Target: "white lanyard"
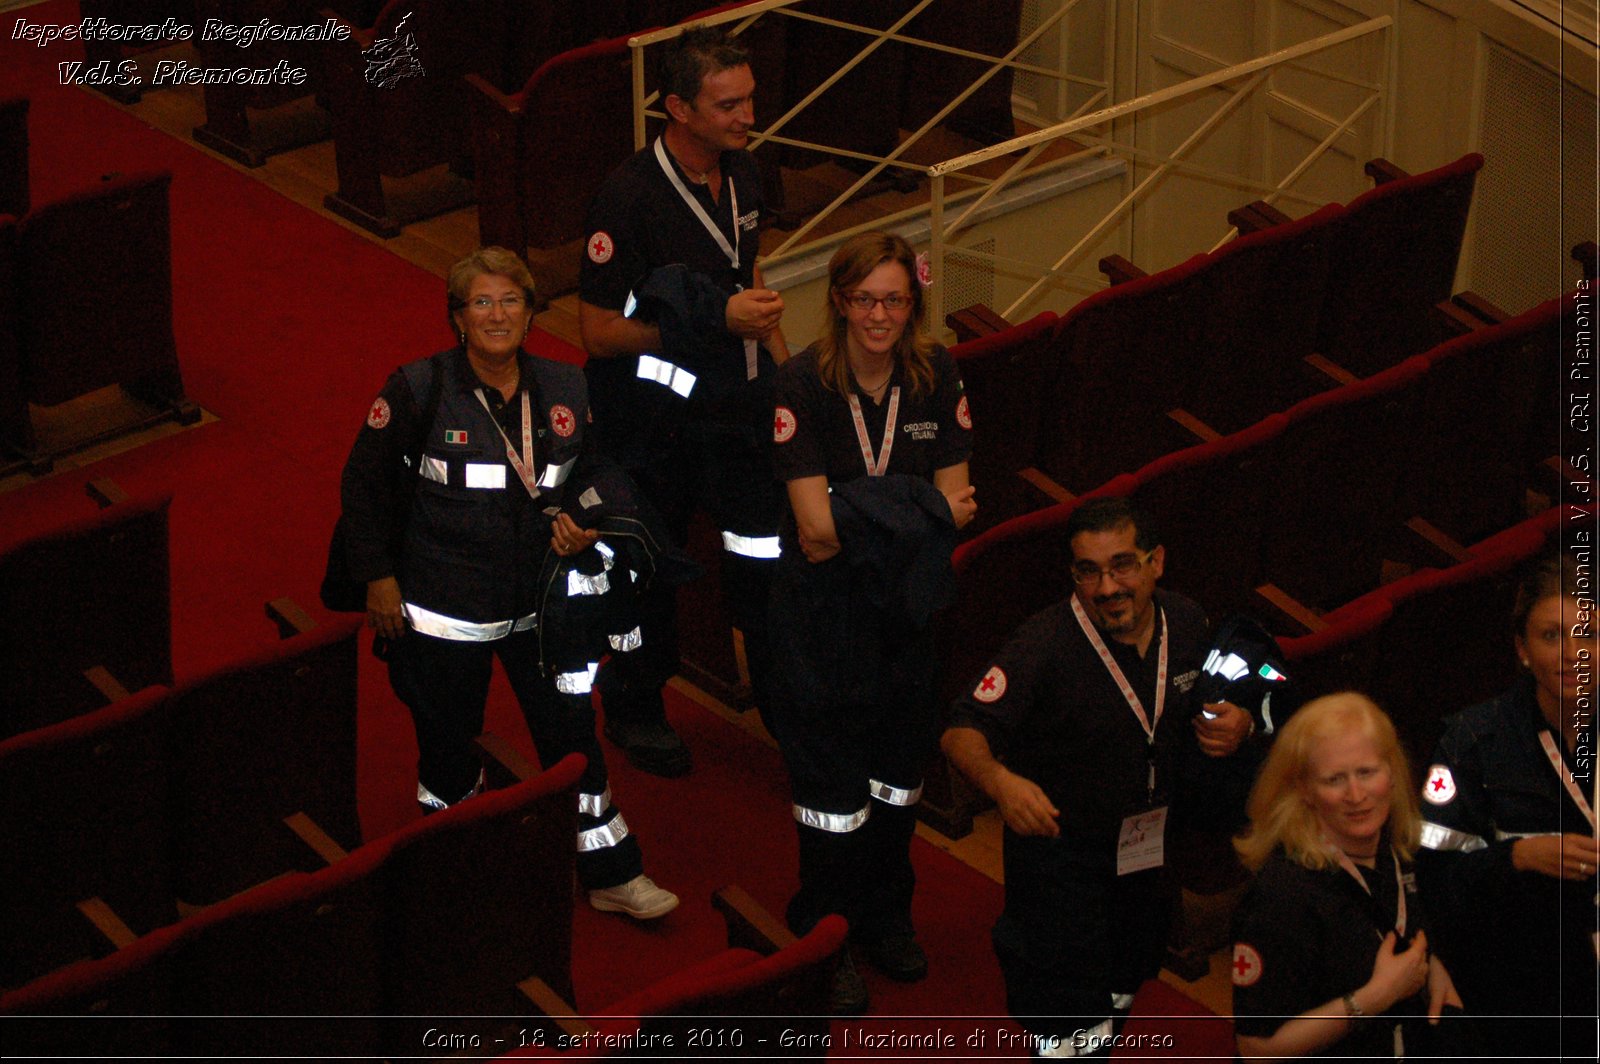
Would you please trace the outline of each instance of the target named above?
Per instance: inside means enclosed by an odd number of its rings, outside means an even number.
[[[734,242],[730,245],[726,237],[706,212],[700,202],[688,189],[669,160],[663,138],[659,137],[655,143],[655,152],[659,165],[679,194],[727,257],[736,272],[740,267],[738,209],[736,187],[731,175],[727,181],[732,211]]]
[[[1397,896],[1395,925],[1394,929],[1399,937],[1406,934],[1407,918],[1406,890],[1398,857],[1391,847],[1391,857],[1394,863]],[[1347,854],[1336,845],[1329,842],[1329,847],[1343,870],[1353,878],[1369,896],[1372,896],[1371,888]],[[1380,929],[1378,937],[1383,938],[1384,932]]]
[[[734,240],[732,245],[706,212],[698,199],[690,192],[669,160],[663,137],[658,137],[654,149],[658,164],[678,193],[729,260],[736,274],[741,266],[739,249],[740,233],[736,183],[730,174],[727,180],[732,217]],[[746,359],[747,381],[757,377],[757,342],[752,339],[744,339],[743,344]]]
[[[1553,767],[1572,800],[1586,818],[1592,832],[1596,830],[1596,817],[1593,809],[1576,783],[1549,731],[1540,730],[1539,738]]]
[[[1142,727],[1150,744],[1154,745],[1156,728],[1164,710],[1165,689],[1168,667],[1168,630],[1164,617],[1164,611],[1160,611],[1161,634],[1158,653],[1154,718],[1148,717],[1140,699],[1111,654],[1098,630],[1089,619],[1076,594],[1071,599],[1074,613],[1086,636],[1099,655]]]
[[[505,442],[507,457],[532,498],[538,498],[540,493],[535,468],[532,423],[530,413],[531,406],[529,394],[525,389],[521,392],[522,436],[523,452],[520,458],[495,415],[481,387],[474,392]]]
[[[855,428],[868,476],[874,477],[883,476],[888,468],[894,437],[901,389],[897,386],[891,390],[880,454],[874,459],[869,435],[858,396],[853,393],[848,397]]]

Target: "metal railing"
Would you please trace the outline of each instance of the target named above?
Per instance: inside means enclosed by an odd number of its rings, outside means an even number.
[[[784,17],[861,33],[867,41],[837,69],[766,127],[751,132],[752,151],[767,145],[793,147],[870,165],[853,183],[808,218],[762,260],[767,266],[813,253],[854,233],[926,217],[930,226],[934,284],[929,293],[932,322],[944,319],[942,279],[949,255],[1038,275],[1001,313],[1011,319],[1050,288],[1069,287],[1065,273],[1173,173],[1202,178],[1252,192],[1272,203],[1287,201],[1313,206],[1321,201],[1294,191],[1293,185],[1384,97],[1386,85],[1302,65],[1307,57],[1391,29],[1392,18],[1382,16],[1125,101],[1112,102],[1110,61],[1103,82],[1064,70],[1066,48],[1059,49],[1063,68],[1052,68],[1019,59],[1083,0],[1063,0],[1003,55],[996,56],[911,36],[902,31],[935,0],[919,0],[888,28],[874,28],[806,12],[803,0],[759,0],[703,20],[703,24],[731,24],[729,33],[742,34],[761,18]],[[876,155],[783,135],[786,126],[831,87],[889,41],[988,64],[985,70],[886,155]],[[1051,263],[1030,262],[958,243],[958,236],[972,228],[984,208],[1019,181],[1076,165],[1094,156],[1124,158],[1152,169]],[[1362,89],[1366,96],[1341,118],[1290,101],[1300,114],[1328,128],[1326,136],[1278,181],[1270,183],[1189,162],[1187,157],[1279,71],[1292,68]],[[1085,85],[1091,93],[1065,121],[981,149],[931,164],[911,162],[905,156],[974,93],[1004,69]],[[1173,150],[1160,153],[1112,138],[1111,124],[1221,87],[1231,94]],[[888,169],[913,173],[930,181],[930,201],[806,239]],[[645,147],[646,119],[667,117],[645,85],[645,49],[678,36],[685,27],[675,26],[632,38],[635,145]],[[1018,156],[996,177],[976,171],[1010,155]],[[1385,38],[1384,79],[1393,66],[1392,39]],[[1107,35],[1115,24],[1107,4]],[[1237,235],[1230,229],[1212,249]],[[1039,159],[1054,147],[1058,157]]]

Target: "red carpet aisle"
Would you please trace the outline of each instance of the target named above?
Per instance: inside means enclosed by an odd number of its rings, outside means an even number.
[[[82,57],[75,44],[36,48],[11,39],[14,20],[74,22],[76,5],[57,2],[0,16],[0,93],[30,96],[33,197],[39,203],[91,185],[106,172],[171,169],[175,327],[188,393],[221,420],[0,497],[0,546],[92,511],[82,487],[90,477],[111,477],[132,494],[171,490],[175,666],[180,680],[241,657],[274,638],[261,603],[287,593],[320,617],[315,594],[329,530],[336,514],[338,469],[377,389],[391,367],[449,344],[440,280],[275,193],[193,146],[162,134],[89,92],[57,85],[55,63]],[[635,773],[621,760],[614,774],[620,804],[644,843],[651,873],[686,898],[682,909],[645,929],[579,906],[574,974],[580,1008],[598,1006],[721,948],[721,924],[706,902],[713,889],[735,881],[779,913],[796,874],[787,793],[777,755],[700,707],[674,695],[670,713],[697,753],[697,770],[687,781],[669,782]],[[938,1017],[1004,1014],[1004,1001],[987,931],[1001,906],[998,886],[928,845],[917,842],[918,925],[932,957],[929,981],[906,988],[869,975],[875,1013],[911,1018],[850,1023],[851,1031],[927,1032],[946,1026]],[[363,828],[368,838],[390,832],[416,815],[412,795],[415,749],[404,710],[392,697],[379,663],[364,656],[361,679],[359,779]],[[488,725],[531,754],[528,738],[503,680],[496,679]],[[562,342],[539,333],[530,346],[556,358],[580,357]],[[1150,998],[1163,1009],[1187,1015],[1193,1004],[1170,991]],[[991,1038],[987,1047],[939,1055],[1019,1055]],[[93,294],[64,292],[60,298],[78,300],[92,314]],[[1188,1056],[1227,1051],[1192,1044]],[[846,1025],[834,1024],[837,1055]]]

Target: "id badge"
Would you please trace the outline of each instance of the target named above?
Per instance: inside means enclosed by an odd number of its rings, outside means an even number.
[[[1169,808],[1163,806],[1129,815],[1123,820],[1118,839],[1116,871],[1119,876],[1162,866],[1164,862],[1164,832]]]

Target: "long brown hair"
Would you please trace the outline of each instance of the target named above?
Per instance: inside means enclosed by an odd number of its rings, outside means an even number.
[[[936,381],[930,357],[937,344],[926,331],[924,294],[919,280],[915,253],[907,241],[897,235],[872,230],[852,238],[839,247],[830,260],[827,308],[823,329],[815,343],[819,373],[825,386],[843,396],[851,393],[851,372],[847,355],[847,318],[842,299],[878,267],[888,262],[897,262],[905,269],[913,308],[893,353],[895,365],[909,383],[913,396],[932,394]]]
[[[1299,709],[1277,736],[1250,796],[1248,806],[1251,826],[1234,842],[1244,865],[1257,870],[1280,844],[1289,858],[1310,869],[1329,868],[1336,862],[1322,840],[1322,829],[1316,814],[1307,801],[1309,759],[1316,742],[1357,731],[1371,739],[1390,771],[1391,785],[1388,827],[1390,843],[1403,859],[1409,859],[1417,848],[1422,818],[1406,758],[1391,721],[1373,701],[1360,693],[1346,691],[1319,697]]]

